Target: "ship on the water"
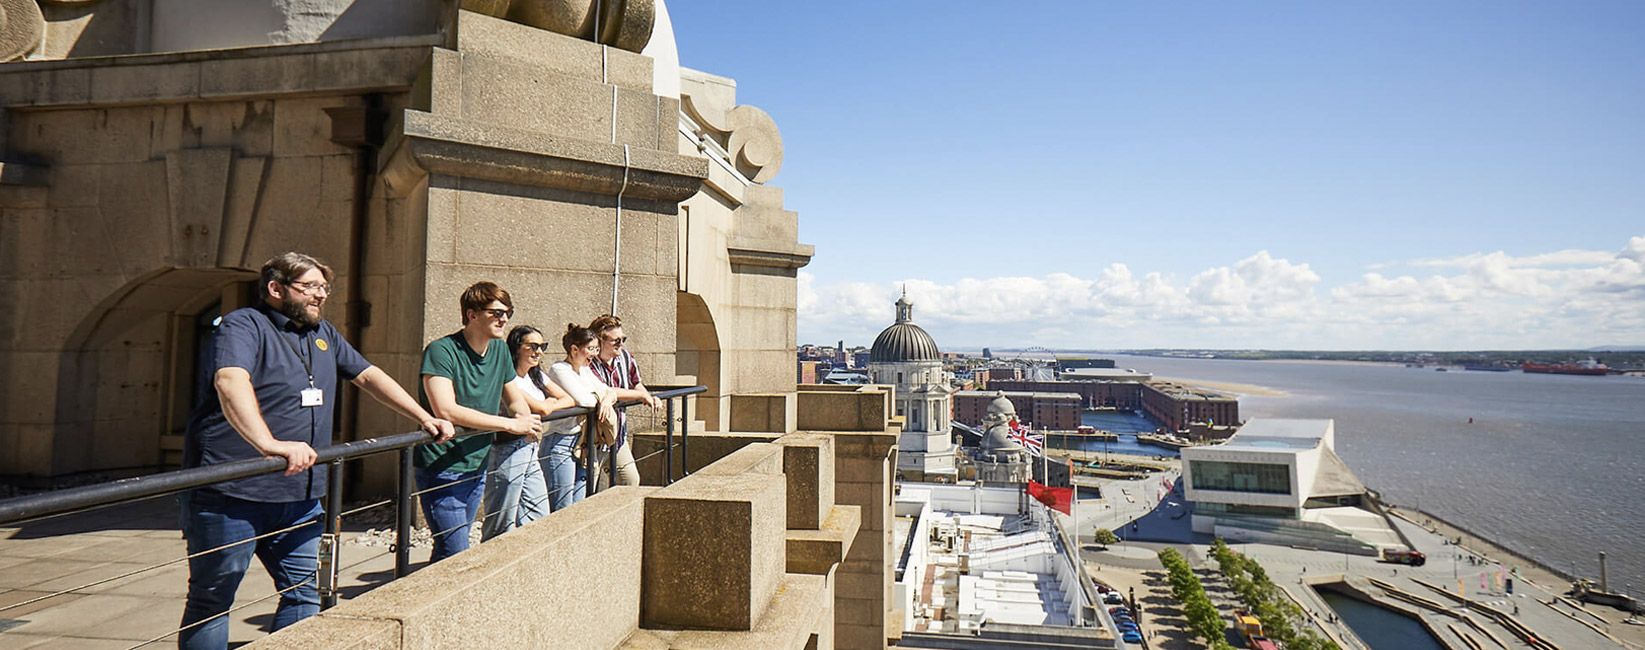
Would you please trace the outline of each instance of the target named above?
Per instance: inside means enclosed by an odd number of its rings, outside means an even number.
[[[1486,364],[1463,364],[1463,369],[1469,371],[1502,372],[1507,372],[1512,370],[1513,368],[1504,365]]]
[[[1181,449],[1193,446],[1194,443],[1188,440],[1168,433],[1162,433],[1158,434],[1137,434],[1138,442],[1176,449]]]
[[[1555,374],[1586,375],[1596,376],[1610,374],[1611,369],[1606,365],[1591,358],[1575,363],[1566,363],[1550,364],[1530,362],[1522,363],[1521,370],[1526,373]]]

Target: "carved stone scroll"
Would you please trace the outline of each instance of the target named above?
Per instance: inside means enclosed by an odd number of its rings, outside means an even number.
[[[46,30],[45,18],[38,4],[33,0],[0,0],[0,62],[18,60],[36,51],[42,46]]]

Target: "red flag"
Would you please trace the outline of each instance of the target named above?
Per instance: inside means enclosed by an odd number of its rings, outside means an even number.
[[[1065,487],[1052,487],[1030,480],[1028,484],[1029,495],[1052,509],[1071,515],[1073,496],[1073,489]]]

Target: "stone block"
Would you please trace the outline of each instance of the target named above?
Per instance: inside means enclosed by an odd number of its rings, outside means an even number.
[[[462,192],[458,189],[441,186],[430,186],[426,192],[426,259],[431,262],[456,262],[456,253],[457,222]],[[412,195],[420,194],[414,191]]]
[[[465,53],[462,60],[463,118],[506,125],[516,128],[602,143],[615,143],[612,116],[613,87],[591,80],[579,79],[512,59]]]
[[[411,90],[410,106],[414,109],[444,115],[461,115],[462,97],[461,57],[456,51],[433,47],[429,64],[422,69]]]
[[[736,431],[748,431],[789,433],[794,431],[793,418],[794,397],[792,393],[775,393],[773,394],[736,394],[731,396],[731,428]]]
[[[200,64],[200,96],[204,98],[229,97],[291,93],[306,90],[314,82],[315,54],[293,53],[283,55],[234,58],[208,59]]]
[[[778,475],[745,474],[738,476],[716,476],[670,486],[647,498],[645,508],[641,626],[729,630],[751,630],[765,612],[784,570],[784,480]]]
[[[512,188],[493,183],[465,180],[459,194],[454,242],[455,261],[523,267],[611,274],[614,263],[615,212],[611,205],[567,192],[538,188]]]
[[[460,14],[458,22],[458,47],[464,54],[508,59],[581,80],[612,84],[620,87],[650,93],[652,81],[652,58],[612,48],[603,53],[600,44],[497,18],[465,12]]]
[[[691,475],[695,477],[735,476],[747,474],[784,475],[784,448],[780,445],[762,442],[752,442],[720,458]]]
[[[273,154],[278,157],[305,156],[327,156],[350,155],[354,153],[350,148],[331,141],[331,119],[324,109],[348,106],[361,106],[361,100],[356,97],[321,97],[317,98],[297,98],[281,99],[275,102],[273,122]]]
[[[614,487],[572,508],[558,512],[327,610],[326,616],[399,620],[403,626],[403,648],[538,647],[547,639],[571,640],[588,647],[614,647],[634,631],[638,622],[641,586],[641,557],[634,547],[644,527],[646,497],[654,488]],[[597,602],[598,616],[572,616],[543,614],[586,611]]]
[[[127,103],[196,96],[201,82],[199,63],[165,63],[153,65],[90,66],[90,103]]]
[[[629,145],[634,148],[657,149],[658,133],[658,124],[657,113],[659,106],[659,98],[651,93],[649,87],[641,90],[619,88],[616,97],[617,134],[616,143]],[[667,149],[672,152],[673,147]]]
[[[818,530],[828,515],[835,502],[835,464],[832,437],[820,434],[790,434],[779,439],[777,443],[783,447],[783,471],[787,479],[788,498],[787,525],[789,529]]]
[[[169,232],[173,242],[172,266],[180,268],[212,268],[217,266],[222,221],[230,176],[232,150],[225,148],[176,150],[166,155],[170,216]]]
[[[98,192],[101,197],[119,197],[117,201],[101,207],[102,222],[109,240],[116,242],[117,258],[125,275],[133,277],[164,266],[171,250],[167,190],[166,163],[162,160],[101,166]]]
[[[253,642],[249,647],[259,650],[304,650],[321,647],[340,650],[397,650],[401,647],[401,627],[399,622],[391,619],[359,618],[336,616],[328,612],[304,621],[299,625],[293,625]]]
[[[844,561],[858,534],[861,515],[857,506],[834,506],[820,530],[788,530],[787,545],[787,570],[792,573],[827,574]]]
[[[84,207],[97,205],[99,201],[98,186],[99,172],[98,165],[63,165],[51,167],[48,172],[50,177],[47,204],[51,207]]]
[[[731,649],[764,650],[780,648],[810,648],[809,641],[815,637],[832,636],[832,584],[828,576],[785,574],[782,578],[765,614],[750,631],[668,630],[664,629],[640,630],[619,648],[623,650],[648,650],[654,648],[668,648],[674,650],[714,650]]]
[[[890,402],[882,393],[874,392],[846,393],[829,391],[825,392],[800,392],[798,396],[797,416],[799,429],[817,431],[884,431],[891,413]]]
[[[673,456],[675,478],[687,473],[687,461],[691,472],[701,471],[727,456],[750,444],[771,442],[779,438],[777,433],[740,433],[706,432],[693,428],[691,433],[683,439],[677,429],[675,441],[677,445],[686,445],[686,449],[675,449]],[[638,468],[644,481],[648,484],[661,484],[664,473],[663,456],[659,454],[638,461]],[[645,448],[661,448],[664,437],[662,433],[638,433],[637,437]],[[691,418],[698,418],[698,408],[694,405],[691,411]]]
[[[835,615],[834,642],[835,648],[843,650],[857,650],[882,649],[887,647],[887,638],[881,625],[846,625],[841,623],[841,613],[836,610]]]

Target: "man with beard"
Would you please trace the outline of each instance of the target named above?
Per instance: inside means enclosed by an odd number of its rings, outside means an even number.
[[[208,394],[195,408],[185,435],[185,467],[196,467],[261,457],[283,457],[286,471],[202,487],[184,496],[184,532],[191,557],[188,592],[178,644],[184,648],[225,648],[228,641],[228,612],[254,553],[262,563],[282,594],[271,627],[276,631],[319,612],[317,551],[323,526],[321,500],[327,489],[326,466],[314,467],[318,449],[331,445],[338,379],[347,380],[393,410],[413,420],[438,443],[453,438],[453,424],[432,415],[380,369],[368,363],[320,313],[331,289],[332,270],[311,256],[289,251],[266,261],[259,276],[263,304],[233,311],[222,318],[204,358],[211,366],[215,395]]]

